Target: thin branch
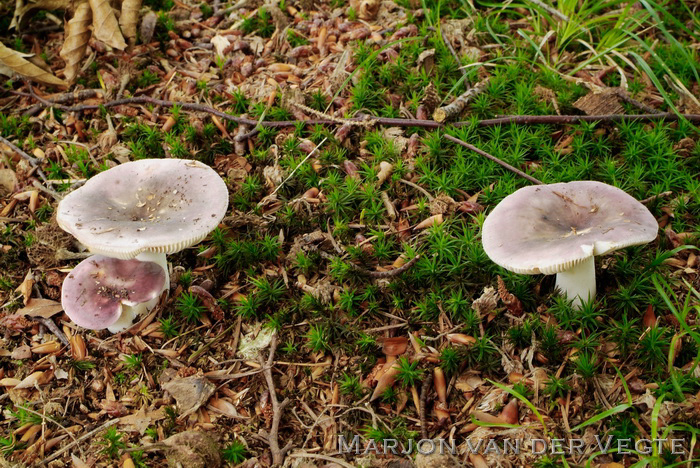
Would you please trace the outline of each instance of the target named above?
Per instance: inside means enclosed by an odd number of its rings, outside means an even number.
[[[658,199],[667,197],[672,195],[674,193],[671,191],[666,191],[649,197],[639,201],[641,202],[639,203],[647,204],[657,200]]]
[[[448,38],[446,36],[443,29],[440,27],[440,33],[443,41],[452,55],[456,62],[465,80],[467,79],[467,73],[466,69],[461,66],[461,62],[456,52]],[[469,88],[470,84],[465,81],[465,85]]]
[[[597,115],[514,115],[474,121],[462,121],[451,123],[457,127],[475,125],[483,127],[513,123],[526,125],[549,124],[571,124],[581,122],[616,122],[628,120],[651,121],[663,120],[674,121],[684,118],[691,122],[700,122],[700,114],[677,114],[669,112],[652,113],[631,115],[621,114]],[[339,121],[327,119],[294,120],[284,121],[259,121],[235,116],[206,105],[193,103],[171,101],[156,99],[145,96],[126,98],[106,102],[100,105],[56,106],[62,110],[70,112],[79,112],[132,104],[151,104],[169,108],[177,105],[183,109],[215,115],[223,119],[246,125],[280,128],[293,127],[301,123],[308,125],[340,125]],[[432,120],[407,119],[378,117],[369,116],[371,123],[377,125],[429,128],[444,128],[442,124]],[[358,116],[342,121],[363,123],[368,121],[366,115],[358,114]],[[55,106],[55,101],[45,100]],[[46,106],[42,103],[37,105]]]
[[[426,413],[427,399],[428,393],[432,385],[433,377],[432,371],[430,372],[423,381],[421,389],[420,400],[420,406],[419,413],[421,429],[421,435],[424,440],[428,438],[427,426],[426,417]]]
[[[107,422],[85,434],[76,440],[70,443],[54,454],[46,458],[37,464],[40,466],[47,464],[60,456],[64,453],[83,441],[91,437],[95,434],[109,427],[118,423],[120,419],[114,419]]]
[[[617,122],[629,120],[633,121],[637,120],[642,121],[654,121],[661,120],[676,121],[684,118],[691,122],[700,122],[700,114],[677,114],[669,112],[660,112],[662,113],[640,114],[634,114],[630,115],[622,114],[596,115],[514,115],[476,121],[477,126],[492,126],[504,124],[523,124],[527,125],[544,124],[570,124],[582,122],[592,122],[596,121],[605,122]],[[462,126],[471,125],[471,122],[456,122],[454,126]]]
[[[0,142],[4,144],[10,148],[21,157],[27,161],[28,161],[31,166],[36,169],[37,173],[46,183],[47,179],[44,173],[41,169],[39,165],[39,160],[31,156],[25,152],[17,146],[8,140],[1,136],[0,137]]]
[[[446,134],[443,136],[448,140],[467,148],[488,159],[500,165],[510,171],[537,185],[542,185],[543,182],[531,176],[494,156],[472,145],[450,135]]]
[[[264,363],[262,357],[258,358],[263,367],[263,373],[267,383],[270,400],[272,404],[273,414],[271,427],[267,438],[272,456],[272,466],[282,465],[286,454],[292,448],[292,441],[290,441],[282,448],[280,448],[278,434],[283,410],[291,401],[287,397],[281,402],[278,401],[272,374],[272,369],[277,343],[277,333],[272,338],[267,363]]]
[[[631,97],[625,90],[618,88],[616,92],[619,98],[637,108],[647,113],[652,114],[658,114],[662,112]]]

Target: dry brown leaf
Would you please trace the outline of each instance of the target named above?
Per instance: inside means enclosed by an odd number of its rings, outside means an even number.
[[[29,12],[36,9],[47,10],[63,10],[69,8],[71,4],[71,2],[67,0],[44,0],[30,1],[25,4],[22,0],[16,2],[14,16],[10,28],[19,27],[21,24],[25,15]]]
[[[16,175],[14,171],[10,169],[0,169],[0,197],[12,193],[16,189],[18,182]]]
[[[163,388],[175,398],[181,416],[185,416],[194,412],[207,402],[216,389],[216,386],[209,381],[202,375],[194,375],[190,377],[175,379],[162,385]]]
[[[141,41],[145,44],[149,43],[153,36],[155,29],[157,21],[157,15],[152,11],[148,11],[143,17],[141,23],[140,29]]]
[[[31,299],[27,305],[27,306],[17,311],[18,314],[20,314],[32,317],[38,317],[49,318],[63,310],[62,305],[58,302],[47,299]]]
[[[95,38],[116,49],[122,50],[127,46],[120,30],[119,25],[113,10],[108,0],[88,0],[92,10],[93,18],[93,30]]]
[[[155,411],[147,411],[145,407],[143,407],[137,412],[120,418],[119,423],[123,430],[138,432],[142,434],[155,422],[166,418],[166,416],[163,409],[161,408]]]
[[[65,39],[60,54],[61,58],[66,62],[64,73],[66,80],[70,82],[75,78],[80,68],[80,64],[85,54],[88,43],[91,33],[89,27],[92,21],[92,11],[88,2],[86,1],[78,5],[72,18],[66,25],[65,30]]]
[[[0,73],[9,76],[16,73],[28,79],[39,82],[59,86],[67,86],[66,82],[56,77],[50,73],[35,65],[25,58],[30,56],[19,52],[5,46],[4,44],[0,43]]]
[[[624,109],[620,103],[616,91],[611,89],[606,89],[600,92],[592,92],[582,97],[572,104],[574,107],[582,111],[588,115],[606,115],[623,113]]]
[[[119,19],[119,24],[124,35],[130,45],[135,45],[137,38],[137,31],[139,15],[139,11],[141,7],[141,0],[122,0],[121,15]]]

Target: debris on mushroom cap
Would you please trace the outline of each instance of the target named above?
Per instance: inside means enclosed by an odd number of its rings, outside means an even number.
[[[658,224],[654,217],[644,205],[620,189],[603,183],[592,181],[577,181],[573,182],[524,187],[508,196],[492,210],[483,225],[482,240],[485,252],[494,262],[507,269],[522,274],[553,274],[567,270],[592,256],[604,254],[617,249],[650,242],[657,237]]]
[[[165,283],[165,271],[157,263],[134,260],[123,260],[95,255],[84,260],[69,273],[62,286],[62,307],[71,320],[81,327],[97,330],[107,328],[119,320],[124,305],[131,306],[152,301],[159,296]]]
[[[228,189],[219,175],[208,166],[197,161],[178,159],[145,159],[119,165],[93,177],[82,187],[67,195],[58,206],[57,220],[60,227],[74,236],[92,252],[123,259],[133,258],[142,252],[174,253],[199,242],[216,227],[225,214],[228,206]]]

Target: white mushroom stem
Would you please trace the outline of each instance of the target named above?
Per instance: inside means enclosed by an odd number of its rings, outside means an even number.
[[[150,312],[157,304],[160,298],[160,294],[155,298],[148,302],[129,305],[125,304],[122,305],[122,312],[118,320],[107,329],[112,333],[118,333],[124,331],[133,325],[135,319]],[[169,280],[169,274],[166,256],[164,253],[143,252],[135,258],[145,262],[153,262],[162,267],[165,273],[165,280],[163,288],[161,292],[169,289],[170,285]]]
[[[568,298],[573,301],[573,308],[580,309],[584,303],[594,298],[596,294],[595,263],[593,254],[587,259],[568,270],[558,273],[556,279],[556,287]]]
[[[158,298],[146,303],[139,303],[132,306],[124,304],[122,306],[122,311],[118,320],[107,328],[110,333],[119,333],[126,330],[132,326],[135,318],[147,313],[157,304]]]
[[[153,262],[161,266],[165,273],[165,281],[164,285],[163,290],[168,290],[170,287],[169,277],[169,273],[167,261],[165,253],[143,252],[135,257],[138,260],[146,262]]]

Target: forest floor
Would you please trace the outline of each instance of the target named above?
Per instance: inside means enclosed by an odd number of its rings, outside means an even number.
[[[119,24],[108,21],[92,30],[91,18],[116,18],[108,2],[73,3],[43,0],[10,29],[15,4],[0,2],[0,70],[30,71],[12,50],[33,54],[48,65],[34,81],[13,75],[0,89],[0,466],[100,467],[225,466],[427,467],[468,466],[697,466],[700,419],[700,357],[698,245],[700,204],[699,77],[700,12],[695,1],[550,0],[513,2],[458,0],[295,0],[198,3],[188,0],[146,0],[135,18],[122,6],[122,36],[137,43],[119,47]],[[89,178],[120,163],[146,158],[194,158],[218,170],[230,189],[229,211],[217,229],[198,245],[170,257],[172,288],[148,317],[122,334],[85,330],[73,324],[60,308],[62,279],[86,254],[54,221],[58,201]],[[547,183],[595,179],[618,187],[644,203],[661,225],[656,241],[596,258],[598,297],[578,310],[555,292],[553,276],[515,274],[495,265],[483,251],[481,233],[485,217],[504,198],[534,179]],[[371,442],[396,441],[399,452],[422,438],[455,441],[454,455],[376,454]],[[344,453],[338,437],[359,437],[359,453]],[[515,167],[519,174],[460,144],[460,139]],[[462,105],[439,125],[440,111],[462,94]],[[506,452],[505,440],[521,443],[520,453]],[[563,452],[551,451],[554,439],[565,439]],[[569,441],[582,440],[582,450],[569,450]],[[635,445],[646,439],[668,439],[660,443]]]

